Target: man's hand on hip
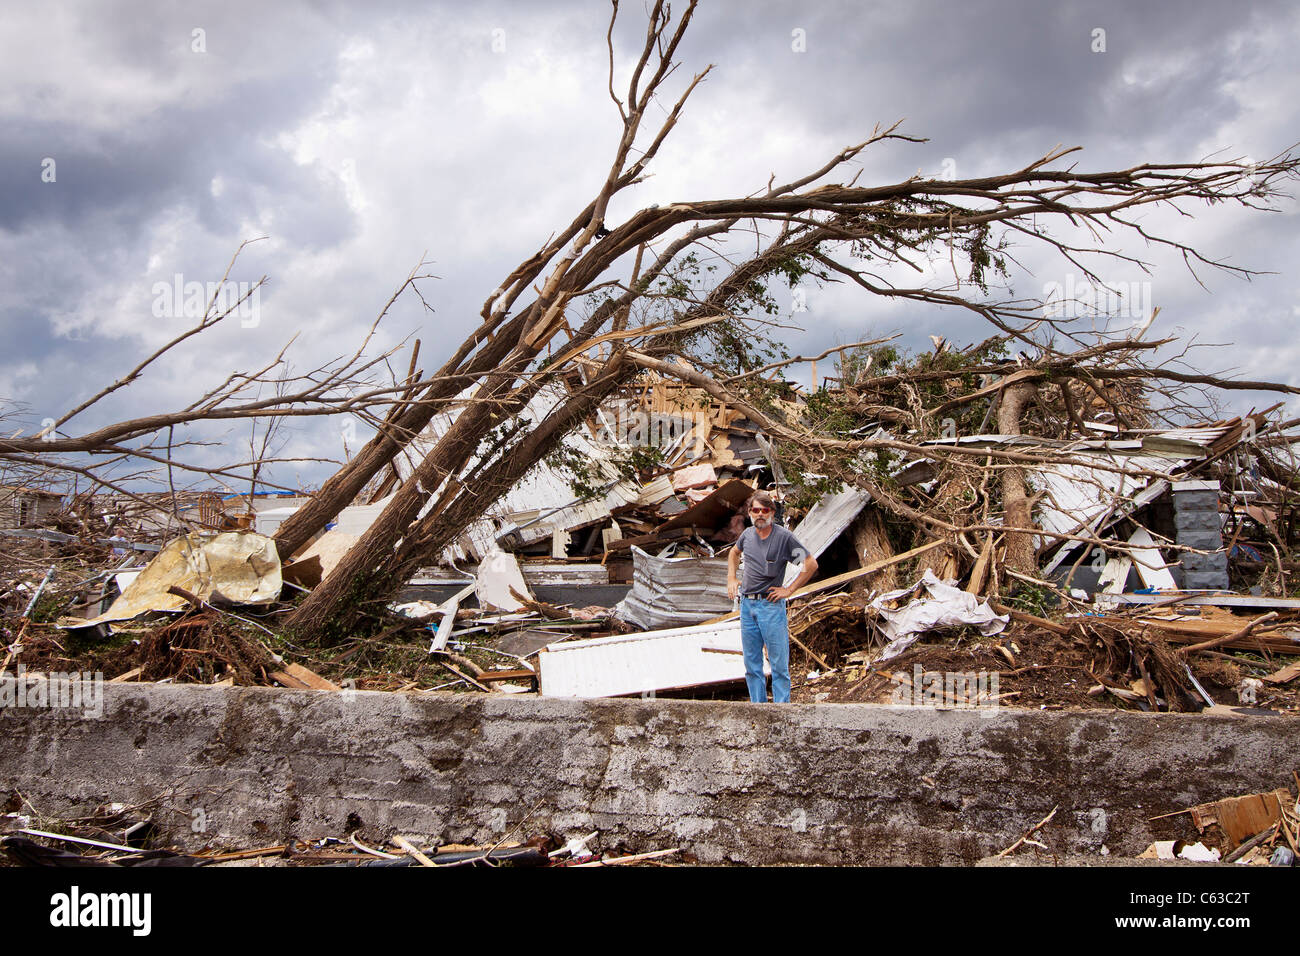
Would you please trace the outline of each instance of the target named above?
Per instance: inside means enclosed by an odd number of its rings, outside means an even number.
[[[768,594],[768,599],[774,601],[787,599],[793,594],[794,590],[792,587],[779,586],[770,588]]]

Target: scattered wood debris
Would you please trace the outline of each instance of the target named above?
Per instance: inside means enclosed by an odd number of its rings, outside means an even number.
[[[435,844],[415,835],[397,833],[386,839],[366,840],[355,830],[345,838],[329,837],[250,847],[209,846],[189,853],[176,847],[157,845],[160,831],[153,827],[153,817],[163,813],[159,801],[133,807],[117,804],[99,808],[87,817],[75,820],[43,819],[44,828],[31,825],[35,814],[9,813],[0,815],[0,866],[51,867],[347,866],[381,867],[565,867],[572,866],[687,865],[694,859],[677,848],[629,853],[616,846],[600,850],[590,849],[599,832],[565,843],[541,833],[517,842],[504,839],[493,845]]]

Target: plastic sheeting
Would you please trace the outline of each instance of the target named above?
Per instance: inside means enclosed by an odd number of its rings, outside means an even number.
[[[977,626],[984,637],[1002,632],[1010,617],[994,613],[987,603],[980,601],[973,595],[942,581],[928,568],[920,580],[909,587],[889,592],[876,599],[870,606],[879,612],[881,619],[879,625],[890,642],[877,660],[887,660],[903,652],[925,632],[936,628],[967,625]],[[901,606],[897,606],[898,602],[923,590],[926,596],[918,597]]]

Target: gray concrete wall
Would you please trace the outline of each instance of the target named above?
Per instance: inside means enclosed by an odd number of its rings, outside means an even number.
[[[971,863],[1004,847],[1059,804],[1047,841],[1060,852],[1136,854],[1152,839],[1185,832],[1187,820],[1147,822],[1151,816],[1211,799],[1285,785],[1297,760],[1296,723],[1288,719],[999,710],[992,719],[975,712],[851,705],[760,706],[696,701],[579,700],[120,684],[106,686],[104,714],[96,720],[69,709],[0,708],[0,796],[17,789],[43,813],[58,816],[112,801],[131,803],[162,797],[169,837],[191,848],[212,841],[249,846],[295,837],[343,836],[360,825],[373,837],[402,831],[442,842],[492,843],[532,811],[522,833],[567,836],[601,831],[601,847],[645,850],[682,846],[704,862]]]

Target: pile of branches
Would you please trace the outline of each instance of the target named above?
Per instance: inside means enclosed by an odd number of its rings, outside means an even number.
[[[155,682],[166,678],[176,682],[208,684],[228,679],[241,686],[270,685],[270,675],[280,664],[261,641],[245,634],[224,615],[215,611],[205,611],[188,615],[178,620],[153,629],[140,638],[136,658],[141,680]]]

